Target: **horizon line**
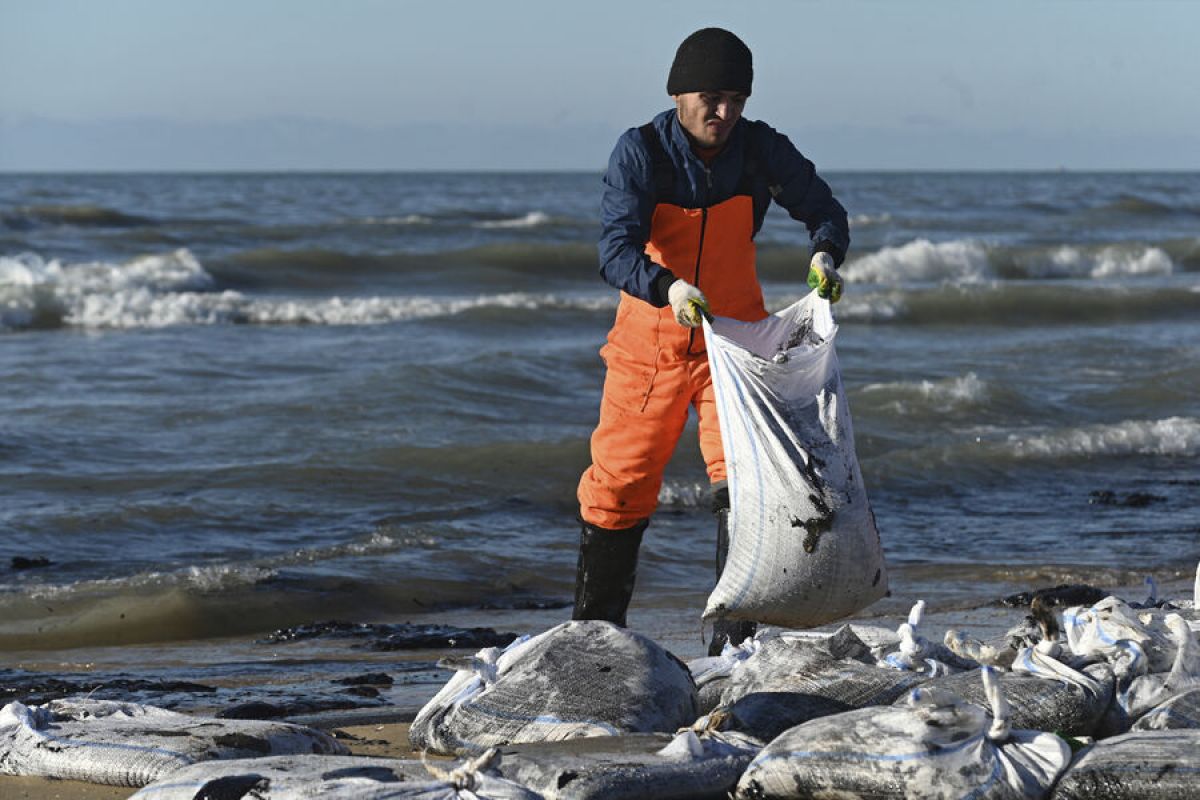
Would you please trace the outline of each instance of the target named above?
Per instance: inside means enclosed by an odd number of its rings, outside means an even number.
[[[0,166],[0,176],[101,175],[276,175],[286,174],[309,175],[494,174],[602,174],[606,167],[588,168],[480,168],[458,167],[436,168],[345,168],[331,167],[309,168],[138,168],[124,169],[94,168],[11,169]],[[1140,173],[1183,174],[1200,173],[1200,166],[1190,167],[1048,167],[828,167],[820,169],[822,174],[847,173],[941,174],[1136,174]]]

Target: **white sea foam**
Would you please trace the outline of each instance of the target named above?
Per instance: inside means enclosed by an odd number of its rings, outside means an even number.
[[[586,310],[601,310],[615,305],[614,299],[591,297],[575,298],[533,293],[507,293],[495,295],[451,298],[417,296],[399,297],[334,298],[317,300],[244,300],[244,321],[257,324],[371,325],[456,315],[472,310],[491,307],[496,308],[533,310],[552,308],[576,308]]]
[[[416,214],[411,214],[402,216],[368,217],[361,220],[361,224],[372,225],[402,226],[415,225],[428,225],[433,223],[433,219],[427,216]]]
[[[867,394],[875,394],[884,393],[898,396],[891,405],[897,410],[903,412],[908,410],[910,400],[915,398],[940,410],[946,410],[979,404],[987,399],[989,392],[989,386],[972,371],[965,375],[946,378],[935,381],[906,381],[868,384],[861,390]]]
[[[1131,420],[1109,425],[1098,425],[1069,429],[1031,436],[1010,435],[1006,446],[1017,457],[1048,457],[1102,455],[1143,455],[1194,456],[1200,453],[1200,419],[1185,417],[1172,417],[1160,420]]]
[[[308,563],[316,563],[327,564],[337,559],[386,554],[415,547],[426,548],[437,546],[438,541],[435,537],[412,532],[396,532],[392,534],[377,531],[364,538],[341,544],[315,548],[301,548],[286,554],[263,560],[259,564],[264,567],[279,568]]]
[[[978,282],[989,277],[991,273],[986,249],[980,242],[972,240],[956,240],[936,243],[925,239],[918,239],[897,247],[885,247],[878,251],[849,262],[844,268],[846,275],[857,281],[885,284],[903,284],[914,281]]]
[[[711,486],[706,483],[673,481],[669,480],[664,482],[659,491],[658,502],[660,506],[682,508],[707,507],[711,504]]]
[[[1171,275],[1174,269],[1174,265],[1169,255],[1159,248],[1151,247],[1139,253],[1124,253],[1116,248],[1107,248],[1100,253],[1091,272],[1092,277],[1098,278],[1128,275]]]
[[[56,260],[47,262],[36,254],[28,253],[11,258],[0,258],[0,285],[29,286],[54,285],[63,294],[85,294],[91,292],[114,292],[144,289],[154,291],[201,290],[212,286],[213,280],[188,249],[179,249],[171,253],[142,256],[122,264],[103,262],[86,262],[67,266]]]
[[[862,214],[857,214],[850,218],[851,227],[868,227],[876,225],[889,223],[892,219],[892,215],[886,212],[878,215]]]
[[[195,565],[169,571],[149,571],[117,578],[97,579],[65,584],[50,584],[19,587],[31,598],[41,600],[59,599],[68,596],[95,594],[110,594],[129,591],[155,591],[175,588],[206,593],[229,591],[258,584],[276,577],[280,569],[307,563],[328,563],[337,559],[385,554],[412,547],[428,548],[437,545],[436,538],[416,532],[391,532],[375,531],[367,536],[344,543],[316,548],[301,548],[274,556],[257,559],[255,563]]]
[[[49,584],[22,588],[31,598],[46,600],[68,595],[93,593],[108,594],[116,591],[173,588],[180,588],[202,592],[216,592],[254,585],[276,577],[278,569],[304,563],[326,563],[338,558],[384,554],[415,546],[430,547],[437,543],[433,537],[407,532],[390,533],[376,531],[364,537],[345,543],[319,548],[302,548],[273,557],[263,558],[252,564],[215,564],[183,567],[172,571],[149,571],[117,578],[88,580],[67,584]]]
[[[1174,270],[1174,263],[1166,252],[1156,247],[1133,249],[1109,246],[1093,251],[1071,246],[1063,246],[1052,252],[1047,263],[1030,265],[1029,271],[1033,277],[1081,277],[1104,278],[1133,276],[1170,275]]]
[[[500,220],[486,221],[475,223],[474,227],[486,229],[527,228],[542,226],[550,223],[552,219],[549,215],[541,211],[533,211],[519,218]]]
[[[43,320],[60,320],[68,324],[79,324],[80,316],[93,315],[112,305],[125,307],[121,314],[148,314],[147,309],[166,293],[178,295],[209,288],[214,281],[189,251],[181,249],[172,253],[144,256],[122,264],[93,262],[65,265],[56,260],[48,261],[31,252],[12,257],[0,257],[0,328],[24,328]]]
[[[251,299],[232,291],[210,294],[184,293],[155,296],[142,292],[111,298],[89,297],[67,321],[87,328],[131,328],[236,323],[264,325],[297,324],[337,326],[373,325],[449,316],[487,307],[532,310],[560,307],[593,310],[615,304],[597,299],[575,299],[527,293],[513,293],[452,298],[417,296],[305,299]]]
[[[24,590],[30,598],[40,600],[53,600],[71,596],[97,594],[107,595],[122,592],[180,588],[206,592],[226,591],[257,584],[275,577],[275,571],[258,565],[237,565],[219,564],[214,565],[186,567],[176,571],[151,571],[118,578],[97,579],[65,584],[51,584],[29,587]]]
[[[264,324],[369,325],[454,315],[481,308],[539,309],[548,308],[599,310],[615,306],[615,296],[591,294],[577,296],[524,293],[450,297],[410,296],[306,298],[302,299],[251,298],[235,291],[202,291],[212,287],[214,281],[190,252],[183,249],[167,254],[142,257],[123,264],[98,262],[69,265],[45,260],[34,254],[0,258],[0,328],[21,329],[37,324],[61,324],[93,329],[157,328],[177,325]]]

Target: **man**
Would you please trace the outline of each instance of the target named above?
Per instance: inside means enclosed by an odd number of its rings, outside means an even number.
[[[741,118],[753,78],[751,52],[737,36],[721,28],[704,28],[687,37],[677,50],[666,86],[676,105],[644,126],[626,131],[615,146],[604,180],[600,273],[622,293],[615,323],[600,354],[608,366],[598,426],[591,439],[592,462],[578,486],[582,526],[574,619],[604,619],[623,626],[633,588],[640,541],[656,505],[663,474],[687,419],[689,405],[698,411],[700,446],[711,482],[718,524],[717,573],[719,578],[728,548],[727,525],[729,502],[724,458],[703,334],[697,330],[703,312],[753,322],[767,316],[756,272],[754,239],[772,198],[808,228],[812,245],[808,283],[834,302],[842,291],[837,271],[850,241],[846,213],[814,168],[785,137],[764,123]],[[727,639],[737,643],[755,631],[753,623],[720,622],[716,626],[710,651],[718,653]]]

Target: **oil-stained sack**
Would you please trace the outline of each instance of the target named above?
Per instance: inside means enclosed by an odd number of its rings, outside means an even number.
[[[110,701],[61,699],[32,708],[15,701],[0,709],[0,774],[39,776],[128,787],[140,787],[189,764],[214,759],[231,759],[280,754],[346,753],[346,749],[326,733],[286,723],[197,717],[154,707]]]
[[[1014,673],[1004,676],[1005,693],[1012,705],[1011,723],[1016,728],[1058,732],[1074,735],[1091,736],[1113,697],[1114,681],[1111,671],[1105,664],[1095,664],[1078,673],[1079,680],[1073,681],[1061,677]],[[924,688],[946,690],[978,705],[986,705],[987,698],[977,672],[959,673],[934,679],[925,684]]]
[[[732,734],[685,730],[674,737],[664,734],[637,734],[505,747],[500,749],[499,774],[537,791],[547,800],[706,800],[725,800],[746,766],[761,748],[761,744]]]
[[[877,667],[870,649],[847,625],[830,635],[820,636],[786,634],[762,641],[758,651],[733,668],[724,683],[720,704],[727,716],[723,727],[769,741],[791,727],[816,718],[868,706],[889,704],[929,678],[927,674]]]
[[[719,582],[710,597],[703,616],[745,619],[796,628],[813,627],[853,614],[885,595],[888,584],[880,543],[855,453],[851,420],[833,343],[837,330],[827,302],[810,293],[806,298],[754,324],[719,317],[704,326],[728,472],[730,496],[730,552]]]
[[[443,689],[420,711],[409,730],[413,747],[444,753],[473,752],[500,745],[635,733],[670,732],[691,724],[697,716],[697,691],[687,667],[673,655],[644,636],[602,621],[573,621],[559,625],[535,637],[518,640],[504,650],[489,647],[470,658],[442,662],[458,670]]]
[[[1185,728],[1190,729],[1200,729],[1200,689],[1194,689],[1174,696],[1142,715],[1133,726],[1133,730],[1164,730]]]
[[[1137,731],[1103,740],[1079,754],[1055,787],[1051,800],[1180,800],[1197,797],[1197,775],[1200,771],[1200,730],[1157,730],[1153,731]]]
[[[1053,734],[1009,728],[1003,701],[992,684],[993,714],[942,690],[915,689],[904,705],[890,708],[867,708],[815,720],[785,731],[758,755],[740,779],[735,796],[741,800],[760,800],[820,797],[918,797],[933,800],[955,800],[968,797],[978,800],[1017,800],[1044,797],[1071,758],[1068,744]]]

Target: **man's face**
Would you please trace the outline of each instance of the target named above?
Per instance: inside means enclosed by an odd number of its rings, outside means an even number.
[[[675,95],[678,117],[684,129],[695,144],[702,148],[718,147],[726,142],[735,124],[740,118],[747,98],[746,94],[733,91],[707,91]]]

